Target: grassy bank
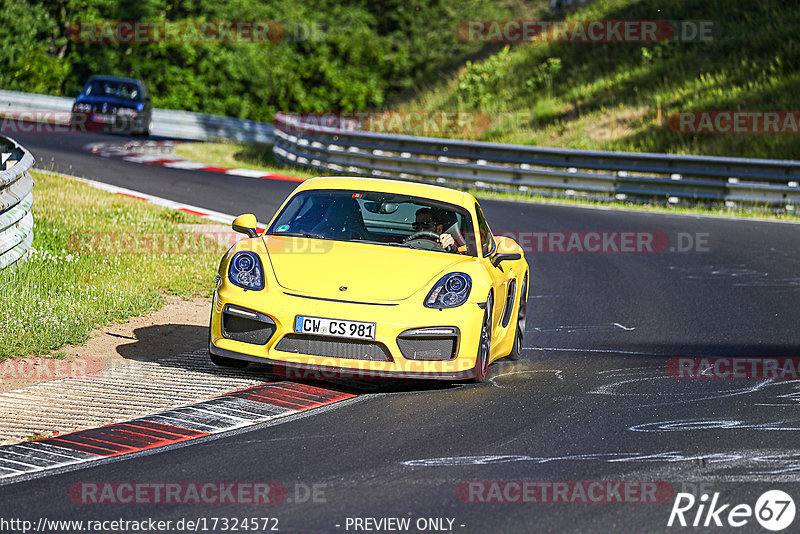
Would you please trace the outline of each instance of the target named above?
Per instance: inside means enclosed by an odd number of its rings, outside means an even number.
[[[514,44],[483,60],[465,64],[458,74],[420,91],[416,97],[393,103],[403,109],[445,110],[466,109],[488,113],[492,120],[488,130],[473,132],[473,139],[569,148],[795,159],[800,152],[800,133],[762,134],[677,133],[667,126],[667,118],[680,111],[739,110],[798,111],[797,88],[800,83],[800,12],[795,4],[773,0],[753,2],[731,2],[727,0],[687,0],[679,3],[654,0],[598,0],[568,15],[572,20],[704,20],[713,22],[712,40],[704,42],[615,43],[541,42]]]
[[[100,191],[73,180],[33,172],[36,181],[34,210],[35,224],[34,244],[29,260],[18,267],[0,271],[0,360],[28,355],[47,355],[67,344],[83,343],[95,326],[118,322],[160,308],[165,294],[184,296],[209,295],[213,287],[215,269],[224,248],[207,238],[193,234],[177,225],[202,222],[199,218],[132,199]]]
[[[271,173],[283,174],[305,178],[326,175],[322,173],[319,174],[309,170],[297,168],[288,169],[279,165],[274,158],[271,144],[256,144],[218,143],[208,142],[206,143],[181,143],[176,145],[175,153],[180,156],[194,161],[226,167],[236,167],[260,170]]]

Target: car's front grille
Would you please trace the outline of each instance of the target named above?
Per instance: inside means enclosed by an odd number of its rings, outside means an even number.
[[[293,353],[298,353],[325,357],[388,362],[392,360],[389,350],[381,343],[373,341],[350,339],[342,339],[330,337],[299,334],[288,334],[281,339],[275,347],[275,350]]]
[[[118,106],[105,104],[105,109],[103,109],[104,105],[103,103],[95,103],[92,107],[92,111],[97,113],[116,114]]]

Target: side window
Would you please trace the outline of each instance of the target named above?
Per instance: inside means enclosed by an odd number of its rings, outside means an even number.
[[[494,248],[494,239],[480,207],[476,202],[475,208],[477,219],[478,230],[480,237],[482,249],[482,254],[485,256],[493,252]]]

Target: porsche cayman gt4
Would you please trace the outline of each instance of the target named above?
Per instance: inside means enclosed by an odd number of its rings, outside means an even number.
[[[252,361],[272,364],[275,369],[304,373],[290,376],[415,378],[482,381],[488,376],[490,363],[501,357],[520,358],[525,327],[527,293],[530,281],[529,268],[519,244],[508,238],[493,235],[476,199],[468,193],[431,185],[379,179],[329,177],[306,180],[289,196],[260,236],[253,214],[238,216],[232,228],[247,235],[226,252],[220,264],[213,299],[210,329],[210,357],[217,365],[241,367]]]

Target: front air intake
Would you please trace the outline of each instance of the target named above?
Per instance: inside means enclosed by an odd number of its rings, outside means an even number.
[[[429,328],[418,328],[405,331],[398,336],[397,343],[405,359],[423,361],[448,361],[455,358],[458,350],[459,330],[455,327],[431,327]]]
[[[226,305],[222,314],[222,333],[225,338],[246,343],[258,345],[265,345],[276,331],[276,325],[271,318],[261,313],[248,309],[230,305]]]

